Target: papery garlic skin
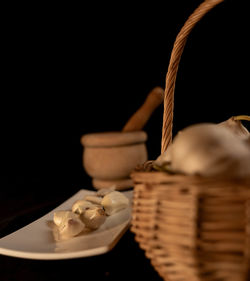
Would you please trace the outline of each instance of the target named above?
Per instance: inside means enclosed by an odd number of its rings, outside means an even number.
[[[171,151],[171,168],[175,171],[191,175],[214,176],[225,176],[235,178],[242,178],[250,176],[250,152],[245,142],[244,142],[232,132],[229,129],[222,126],[217,126],[213,124],[196,124],[186,128],[174,138]]]
[[[106,220],[106,216],[105,212],[102,207],[95,206],[95,207],[85,210],[86,211],[82,213],[80,217],[83,222],[87,228],[92,229],[96,229],[100,227],[105,221]]]
[[[158,157],[153,163],[155,165],[160,167],[171,162],[171,155],[172,145],[170,144],[165,152],[164,152],[160,155]]]
[[[242,139],[244,139],[248,138],[250,134],[248,130],[242,124],[240,120],[236,120],[235,117],[232,117],[227,120],[218,124],[217,125],[217,126],[224,127],[228,129],[237,136]]]
[[[85,224],[80,220],[79,216],[72,212],[67,212],[62,219],[62,220],[58,227],[58,230],[60,237],[61,240],[66,239],[68,239],[77,235],[85,229]]]
[[[127,197],[125,195],[118,191],[114,191],[104,196],[101,202],[101,204],[103,207],[107,215],[112,215],[117,212],[129,206],[129,201]]]
[[[248,146],[249,150],[250,148],[250,135],[245,141],[247,146]]]
[[[82,200],[78,200],[73,204],[72,208],[72,212],[73,212],[80,215],[81,214],[85,212],[87,208],[88,209],[95,207],[95,204],[91,203],[90,201]]]

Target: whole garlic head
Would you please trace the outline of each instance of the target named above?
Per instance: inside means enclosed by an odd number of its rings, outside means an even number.
[[[250,152],[245,142],[244,142],[227,128],[213,124],[207,124],[203,123],[190,126],[184,129],[181,134],[179,134],[174,138],[171,151],[171,167],[174,171],[192,175],[198,174],[204,176],[223,176],[241,178],[250,176]]]

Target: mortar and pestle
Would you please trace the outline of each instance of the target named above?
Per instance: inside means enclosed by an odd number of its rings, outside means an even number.
[[[163,102],[164,92],[162,88],[156,86],[148,95],[142,106],[134,113],[120,132],[102,132],[83,135],[81,139],[81,143],[84,147],[83,154],[83,165],[88,175],[92,177],[92,186],[97,189],[108,188],[115,185],[117,190],[121,190],[133,187],[133,183],[130,177],[130,173],[137,165],[142,164],[147,161],[147,149],[145,143],[147,139],[147,135],[145,131],[141,131],[156,108]]]

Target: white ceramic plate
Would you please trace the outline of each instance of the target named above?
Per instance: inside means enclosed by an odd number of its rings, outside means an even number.
[[[131,220],[131,207],[125,209],[107,218],[104,224],[98,229],[89,233],[80,235],[71,239],[64,241],[56,242],[53,237],[52,231],[47,222],[53,220],[53,213],[57,210],[64,210],[71,209],[72,204],[78,199],[82,199],[85,195],[94,193],[96,192],[82,189],[62,204],[41,218],[26,226],[0,239],[0,254],[22,258],[46,260],[76,258],[97,255],[105,253],[111,250],[116,244],[128,228]],[[132,195],[132,191],[127,191],[122,193],[127,196],[131,203]]]

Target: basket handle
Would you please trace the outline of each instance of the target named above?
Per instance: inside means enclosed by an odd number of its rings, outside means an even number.
[[[196,24],[200,21],[203,16],[213,8],[225,0],[204,0],[194,11],[187,20],[177,36],[173,47],[170,60],[166,77],[166,84],[164,96],[164,106],[163,119],[162,134],[161,149],[161,153],[165,152],[168,146],[172,141],[173,114],[174,100],[174,94],[176,78],[179,64],[188,36]]]

